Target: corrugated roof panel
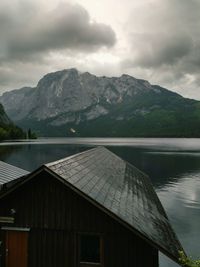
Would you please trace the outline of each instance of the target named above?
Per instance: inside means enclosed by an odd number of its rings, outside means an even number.
[[[111,212],[119,217],[119,218],[145,236],[164,251],[178,260],[179,255],[178,251],[183,250],[174,232],[171,227],[164,210],[159,200],[147,175],[146,175],[108,150],[103,147],[99,147],[90,150],[46,165],[49,169],[68,182]]]
[[[9,164],[2,161],[0,161],[0,185],[2,185],[12,181],[28,174],[29,174],[29,172],[22,169]]]

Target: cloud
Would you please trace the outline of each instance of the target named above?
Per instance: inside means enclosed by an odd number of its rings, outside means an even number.
[[[0,30],[2,43],[0,47],[0,57],[1,61],[11,60],[26,60],[27,57],[33,57],[37,54],[40,54],[45,52],[65,49],[87,53],[96,51],[103,47],[112,47],[116,41],[116,37],[114,32],[110,26],[92,21],[87,11],[81,6],[77,4],[73,4],[69,2],[61,3],[55,9],[50,11],[40,10],[38,5],[34,5],[33,2],[18,1],[14,1],[15,5],[15,10],[12,6],[12,9],[5,5],[1,5],[0,18]]]
[[[129,45],[129,54],[123,59],[121,64],[122,68],[134,72],[135,69],[140,69],[140,73],[148,74],[146,78],[151,80],[152,82],[167,86],[181,92],[181,86],[183,86],[185,95],[190,96],[190,88],[193,96],[196,89],[196,95],[200,96],[200,92],[198,92],[199,82],[200,52],[200,36],[199,32],[200,26],[200,2],[197,0],[161,0],[153,0],[140,7],[132,10],[132,14],[127,23],[127,37]],[[186,90],[186,84],[188,87]]]
[[[48,72],[70,67],[77,67],[85,65],[83,61],[94,54],[102,53],[107,54],[110,49],[114,47],[117,41],[115,32],[109,25],[95,21],[84,7],[74,1],[66,0],[61,1],[57,0],[49,0],[49,3],[45,0],[13,0],[12,1],[0,0],[0,33],[1,37],[0,48],[0,92],[27,85],[35,85],[42,76]]]
[[[131,59],[127,60],[127,64],[134,64],[138,66],[150,68],[159,67],[162,65],[170,65],[174,64],[186,56],[187,56],[193,47],[191,39],[186,36],[175,34],[177,35],[170,34],[166,34],[162,35],[162,33],[157,34],[153,33],[152,34],[144,33],[142,34],[132,34],[131,38],[133,43],[132,48],[135,52],[134,59],[130,60]]]
[[[0,0],[0,32],[1,36],[0,49],[0,90],[3,91],[27,85],[34,86],[43,75],[49,72],[74,67],[82,71],[89,71],[97,75],[117,76],[125,73],[148,80],[153,84],[157,84],[178,92],[188,97],[200,98],[200,77],[199,73],[200,63],[200,0],[146,0],[134,1],[126,0],[122,1],[108,0],[95,1],[89,0],[17,0],[9,1]]]
[[[40,63],[42,62],[33,62],[35,63],[29,62],[24,62],[26,63],[20,62],[15,62],[15,64],[11,63],[7,63],[6,65],[0,66],[0,86],[1,90],[0,90],[2,93],[8,90],[20,88],[26,86],[34,86],[38,83],[37,82],[42,75],[46,74],[46,72],[51,71],[51,70],[48,65],[42,64]]]

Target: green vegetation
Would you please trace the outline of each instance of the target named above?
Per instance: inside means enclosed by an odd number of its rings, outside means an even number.
[[[180,256],[179,260],[181,265],[185,267],[200,267],[200,260],[194,260],[190,257],[188,257],[184,254],[185,253],[181,251],[180,253],[179,251]]]
[[[7,125],[0,123],[0,140],[11,139],[22,139],[26,137],[26,135],[21,128],[18,127],[13,124],[12,123]]]
[[[161,94],[154,94],[151,92],[144,95],[138,96],[133,99],[127,99],[125,103],[118,104],[114,106],[109,114],[91,121],[85,121],[78,125],[74,125],[75,129],[79,132],[81,136],[89,136],[132,137],[200,137],[200,105],[198,101],[182,98],[182,97],[164,92]]]
[[[27,134],[27,139],[37,139],[37,137],[36,133],[33,133],[29,127]]]
[[[11,139],[22,139],[26,137],[26,135],[22,129],[14,125],[11,121],[6,114],[2,105],[0,103],[0,140]]]

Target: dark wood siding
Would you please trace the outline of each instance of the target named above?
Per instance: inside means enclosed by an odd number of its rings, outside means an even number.
[[[73,248],[74,238],[74,234],[66,231],[50,230],[32,229],[30,234],[29,251],[29,266],[32,267],[53,266],[57,267],[70,266],[75,266],[74,261],[75,257],[73,257],[74,250]]]
[[[29,267],[73,267],[78,266],[77,259],[77,251],[76,247],[78,233],[98,233],[103,235],[104,241],[104,257],[105,267],[154,267],[158,266],[158,251],[152,247],[89,202],[77,194],[47,173],[44,172],[39,175],[14,191],[2,200],[0,204],[0,216],[10,216],[10,209],[16,210],[14,227],[30,227],[29,239],[28,264]]]

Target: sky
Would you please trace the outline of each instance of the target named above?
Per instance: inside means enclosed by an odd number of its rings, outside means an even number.
[[[194,0],[63,0],[0,0],[0,93],[26,86],[36,86],[38,81],[47,73],[70,68],[76,68],[82,72],[86,71],[99,76],[119,76],[125,73],[141,79],[145,79],[153,84],[157,84],[177,92],[186,97],[200,99],[200,0]]]

